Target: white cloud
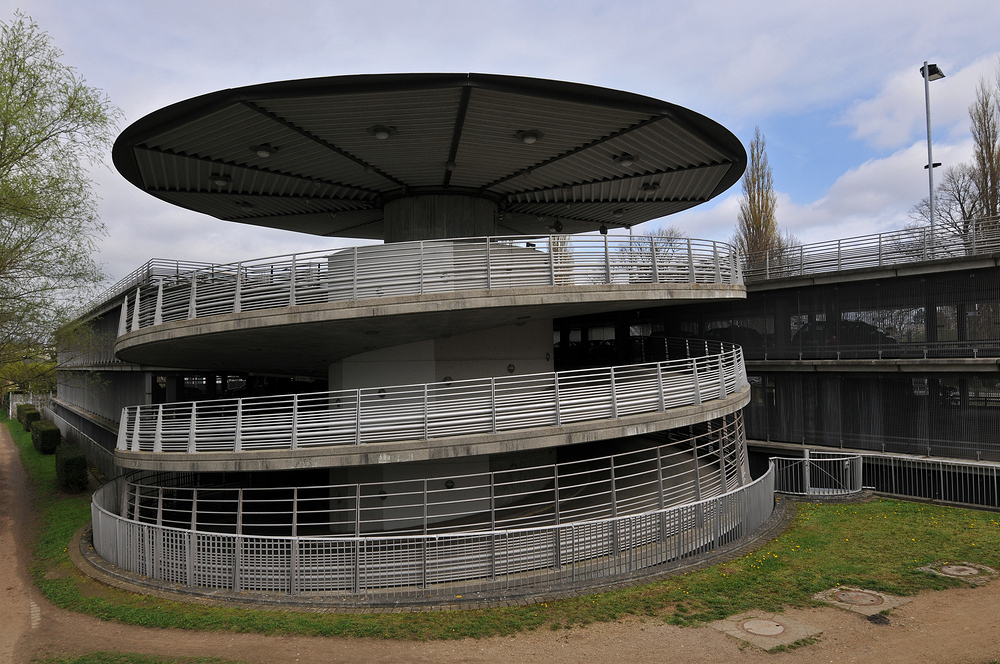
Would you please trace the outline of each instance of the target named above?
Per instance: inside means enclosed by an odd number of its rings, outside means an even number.
[[[917,65],[892,74],[876,97],[854,103],[843,116],[843,123],[853,128],[853,136],[879,148],[897,148],[913,139],[915,135],[926,135],[926,107],[924,86]],[[943,137],[968,131],[968,107],[974,99],[976,86],[982,76],[991,82],[998,66],[1000,52],[979,58],[969,65],[951,71],[948,62],[937,62],[947,76],[930,84],[932,136],[938,132]]]

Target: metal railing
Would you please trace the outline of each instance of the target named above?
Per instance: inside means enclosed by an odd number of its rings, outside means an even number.
[[[524,464],[524,456],[514,460],[492,459],[458,465],[438,464],[420,478],[326,485],[276,486],[262,485],[259,477],[253,486],[223,486],[207,483],[202,475],[132,474],[124,482],[120,514],[129,520],[194,530],[260,535],[302,535],[431,534],[498,530],[553,525],[640,513],[717,496],[749,483],[742,422],[737,413],[699,426],[696,431],[678,430],[660,445],[664,436],[650,437],[640,449],[552,464]],[[479,466],[479,472],[463,472],[471,467]]]
[[[1000,251],[1000,218],[974,220],[967,232],[939,226],[932,235],[929,225],[883,233],[827,241],[750,254],[743,258],[744,277],[747,283],[769,279],[800,276],[854,269],[879,267],[932,260],[990,254]]]
[[[835,454],[816,452],[810,454],[810,450],[804,450],[804,458],[771,457],[770,462],[775,476],[775,491],[788,494],[808,496],[847,496],[859,493],[863,490],[863,465],[862,456],[855,454]]]
[[[706,342],[709,355],[672,361],[518,376],[492,377],[440,383],[364,388],[315,393],[134,406],[122,409],[117,449],[138,452],[238,452],[274,449],[292,450],[322,446],[353,445],[485,434],[612,419],[694,405],[739,393],[748,385],[740,347],[719,342]]]
[[[991,358],[1000,357],[1000,340],[985,339],[980,340],[945,341],[933,342],[888,342],[864,344],[793,344],[782,348],[771,346],[764,348],[747,345],[743,346],[746,360],[769,360],[854,359],[910,359]]]
[[[940,501],[977,507],[1000,508],[1000,464],[968,462],[945,459],[930,459],[899,455],[871,454],[862,454],[864,465],[865,488],[894,496]]]
[[[672,239],[643,236],[545,236],[533,238],[519,236],[415,241],[277,256],[219,265],[183,264],[155,259],[121,284],[116,294],[124,294],[119,335],[167,322],[264,309],[331,302],[473,290],[656,283],[743,284],[738,261],[731,246],[721,242],[682,238]]]
[[[111,482],[97,491],[92,506],[94,548],[106,561],[120,569],[171,584],[244,592],[319,597],[358,596],[385,598],[443,594],[451,596],[477,592],[504,592],[617,577],[671,562],[739,540],[765,522],[773,510],[773,476],[771,472],[732,492],[692,503],[630,515],[542,527],[426,535],[348,537],[264,536],[209,532],[134,521],[121,515],[125,493],[122,481]]]

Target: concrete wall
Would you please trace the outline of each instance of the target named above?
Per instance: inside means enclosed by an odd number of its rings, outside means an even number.
[[[526,320],[523,325],[512,325],[417,342],[362,353],[334,363],[328,369],[329,390],[395,385],[405,385],[462,380],[494,376],[522,375],[553,372],[552,354],[553,350],[552,323],[550,319]]]

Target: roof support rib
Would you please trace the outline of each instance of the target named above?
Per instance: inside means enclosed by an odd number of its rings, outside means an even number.
[[[597,146],[603,143],[667,118],[672,116],[665,114],[661,114],[650,118],[581,146],[568,151],[537,164],[519,170],[485,185],[481,190],[485,191],[497,185],[520,176],[527,171],[533,171]]]
[[[452,176],[452,171],[456,164],[456,159],[471,95],[471,87],[466,85],[463,89],[456,117],[455,125],[443,182],[444,187],[448,187]]]
[[[248,100],[241,100],[242,104],[248,108],[257,112],[264,116],[333,152],[386,179],[404,189],[406,184],[400,180],[337,146],[332,144],[287,120]]]
[[[234,162],[213,159],[208,157],[194,156],[160,148],[144,146],[137,146],[135,149],[173,157],[177,157],[234,169],[240,169],[273,176],[294,179],[313,184],[342,188],[368,196],[379,196],[380,192],[367,188],[289,173],[282,172],[250,165],[241,164]],[[154,191],[151,187],[148,191]]]

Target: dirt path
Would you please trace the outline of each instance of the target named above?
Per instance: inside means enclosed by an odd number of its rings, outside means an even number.
[[[549,664],[578,664],[585,661],[626,661],[630,664],[724,662],[873,662],[886,663],[937,662],[981,664],[1000,657],[1000,581],[982,587],[921,594],[892,614],[890,626],[875,626],[859,615],[833,608],[789,610],[788,617],[824,630],[818,643],[792,651],[770,655],[709,628],[677,628],[654,621],[629,620],[569,630],[543,631],[502,638],[421,643],[351,639],[241,635],[150,629],[118,625],[51,607],[28,586],[24,543],[29,532],[30,516],[25,477],[6,428],[0,427],[0,574],[5,591],[0,606],[0,664],[29,662],[33,654],[79,654],[102,649],[170,656],[213,656],[255,663],[340,662],[390,663],[411,662],[545,662]],[[41,614],[32,628],[32,592]]]

